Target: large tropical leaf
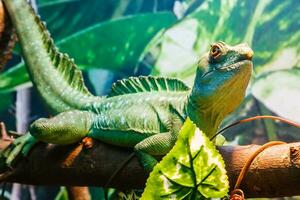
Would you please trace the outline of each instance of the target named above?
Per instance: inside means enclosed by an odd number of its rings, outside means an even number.
[[[61,51],[67,53],[74,58],[80,69],[98,68],[102,68],[130,74],[136,69],[136,64],[144,48],[151,39],[158,31],[171,25],[175,20],[175,16],[168,12],[161,12],[163,13],[149,14],[144,14],[127,17],[117,20],[108,21],[95,25],[77,33],[57,43],[57,44]],[[0,75],[0,92],[5,92],[13,90],[17,87],[29,83],[29,77],[25,72],[25,68],[24,64],[19,64],[19,65]]]
[[[62,39],[88,27],[101,22],[107,20],[111,18],[115,10],[118,10],[119,2],[117,1],[82,0],[81,0],[38,0],[38,12],[42,19],[47,25],[48,30],[52,33],[51,35],[54,40],[58,41]],[[20,48],[18,44],[14,51],[20,54]]]
[[[0,93],[5,93],[10,92],[17,89],[17,88],[24,87],[31,85],[31,82],[27,81],[29,80],[29,76],[23,63],[21,63],[10,69],[0,74]]]
[[[229,186],[223,159],[216,149],[214,145],[203,132],[198,129],[188,118],[179,134],[179,137],[173,149],[163,158],[161,162],[156,165],[147,181],[145,190],[141,199],[190,199],[211,198],[220,198],[225,196],[228,192]]]
[[[0,112],[2,112],[8,108],[13,102],[13,99],[11,94],[0,94]],[[0,118],[0,122],[4,120]]]
[[[256,67],[256,72],[260,73],[268,71],[273,71],[283,69],[290,69],[294,67],[300,66],[300,43],[299,45],[300,37],[300,25],[299,21],[300,17],[300,1],[295,0],[279,2],[275,0],[265,2],[269,2],[265,8],[257,24],[253,38],[253,48],[255,52],[255,57],[254,63]]]
[[[275,72],[270,72],[259,77],[255,82],[253,86],[252,91],[253,95],[267,107],[272,111],[279,115],[295,121],[300,122],[300,116],[299,118],[300,108],[299,104],[300,96],[300,68],[294,69],[277,71]]]
[[[42,19],[46,21],[48,28],[52,34],[54,40],[59,40],[93,25],[97,24],[103,21],[113,19],[119,18],[130,15],[155,11],[166,11],[171,9],[174,1],[170,0],[161,0],[158,2],[155,0],[142,0],[138,1],[124,0],[115,0],[111,1],[99,0],[39,0],[39,6],[38,11],[42,18]]]
[[[38,11],[42,18],[47,23],[47,27],[50,31],[52,33],[52,37],[56,40],[64,38],[74,33],[84,29],[90,26],[111,18],[115,10],[118,6],[118,1],[113,1],[83,0],[47,0],[45,1],[39,2],[39,6]]]
[[[122,72],[132,73],[136,67],[137,62],[139,57],[148,43],[159,30],[166,28],[175,22],[176,18],[171,12],[162,12],[161,13],[151,14],[142,14],[124,18],[119,20],[115,20],[102,23],[89,28],[74,35],[62,41],[59,46],[61,50],[67,52],[72,57],[76,58],[76,63],[81,66],[85,66],[81,69],[86,69],[92,67],[99,67]],[[84,52],[81,50],[83,49],[87,50]]]

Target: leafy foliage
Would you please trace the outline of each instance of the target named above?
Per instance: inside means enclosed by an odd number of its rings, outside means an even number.
[[[175,20],[175,16],[168,12],[161,12],[163,13],[151,14],[144,14],[132,16],[120,19],[97,24],[60,41],[57,44],[61,51],[67,53],[72,57],[76,58],[76,63],[80,69],[86,70],[90,68],[102,68],[130,74],[136,69],[136,64],[145,47],[154,35],[160,30],[172,24]],[[20,85],[29,84],[29,77],[26,72],[25,68],[25,64],[21,63],[8,71],[0,75],[0,92],[12,91]],[[124,35],[120,38],[120,34]],[[122,27],[121,33],[120,27]]]
[[[213,143],[208,139],[204,133],[200,130],[188,118],[182,128],[179,134],[179,137],[173,149],[163,158],[161,162],[156,165],[147,181],[146,187],[141,199],[189,199],[210,198],[220,198],[225,196],[228,192],[229,186],[223,159],[216,149]]]
[[[61,187],[60,190],[55,198],[55,200],[68,200],[69,198],[68,197],[68,193],[66,187]]]
[[[148,14],[143,14],[126,17],[95,25],[76,34],[60,42],[59,46],[61,50],[76,58],[76,63],[81,66],[81,69],[85,69],[93,67],[103,68],[120,72],[124,71],[128,74],[135,70],[139,58],[145,47],[155,34],[159,31],[169,26],[175,22],[176,18],[171,12],[163,12],[162,13]],[[86,49],[86,51],[82,51],[82,49]]]
[[[243,42],[247,42],[253,49],[255,53],[253,61],[255,74],[259,77],[263,74],[269,76],[266,72],[298,68],[300,65],[299,53],[300,49],[299,41],[300,37],[300,24],[298,23],[300,15],[298,11],[300,7],[300,2],[296,0],[281,2],[275,0],[263,1],[249,1],[243,0],[207,1],[200,2],[197,8],[191,12],[188,6],[184,12],[187,16],[183,17],[178,23],[168,29],[156,41],[152,40],[145,54],[144,62],[153,67],[151,74],[172,77],[177,77],[184,80],[187,84],[191,85],[194,79],[195,73],[195,67],[200,55],[207,51],[211,43],[215,41],[222,40],[230,44],[235,44]],[[233,113],[226,122],[233,121],[249,116],[276,113],[282,115],[284,111],[283,107],[278,104],[279,108],[275,108],[275,106],[268,106],[270,101],[277,101],[271,95],[268,100],[259,97],[260,102],[256,101],[251,93],[252,84],[248,92],[247,102],[245,101],[239,110]],[[240,129],[230,133],[232,136],[236,133],[244,133],[243,136],[250,135],[254,132],[253,126],[242,129],[245,126],[240,126]],[[286,86],[282,84],[277,87],[282,91],[288,90]],[[294,109],[299,111],[299,106],[296,102],[292,104]],[[266,106],[269,110],[256,109],[256,107],[263,107]],[[254,75],[251,83],[258,81]],[[282,79],[287,76],[277,76],[277,78]],[[263,126],[264,130],[269,129]],[[260,81],[262,85],[264,81]],[[281,112],[277,111],[281,108]]]
[[[189,80],[193,80],[194,75],[194,68],[199,58],[199,56],[208,50],[210,44],[215,41],[222,40],[229,44],[235,44],[245,42],[252,46],[255,53],[254,60],[254,64],[256,72],[266,71],[277,68],[291,68],[299,65],[299,60],[297,57],[300,47],[296,41],[300,39],[300,32],[295,30],[300,30],[300,25],[298,22],[300,15],[298,11],[300,3],[296,1],[291,1],[283,3],[278,3],[278,1],[248,1],[244,0],[240,1],[224,0],[226,1],[205,1],[193,12],[184,18],[164,33],[158,43],[154,43],[150,48],[150,54],[155,57],[154,67],[155,67],[154,73],[169,76],[175,76]],[[293,62],[284,62],[289,56],[293,56],[288,58]],[[156,54],[157,50],[161,53]],[[276,67],[272,65],[276,63]]]
[[[275,72],[270,72],[260,76],[257,79],[253,86],[252,91],[253,95],[259,100],[263,102],[269,108],[279,115],[293,120],[299,122],[300,122],[299,115],[300,111],[299,102],[294,99],[300,100],[300,69],[295,68],[295,69],[277,71]]]
[[[29,75],[26,70],[25,65],[22,61],[21,63],[12,68],[11,68],[4,72],[0,74],[0,93],[5,93],[10,92],[16,90],[16,89],[24,86],[31,85],[31,83],[26,80],[29,80]]]
[[[12,98],[10,94],[3,94],[2,96],[1,94],[0,101],[0,112],[4,111],[8,107],[12,104],[13,100],[12,102]]]

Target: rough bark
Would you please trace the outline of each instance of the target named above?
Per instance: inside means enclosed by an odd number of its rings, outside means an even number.
[[[42,143],[38,144],[30,153],[26,159],[20,159],[17,165],[11,174],[4,179],[8,182],[16,182],[29,184],[46,185],[104,186],[111,175],[119,166],[132,152],[130,149],[120,148],[98,142],[94,142],[93,147],[86,149],[82,144],[65,146],[49,145]],[[255,159],[248,172],[241,186],[247,197],[276,197],[300,195],[300,143],[290,143],[292,144],[280,145],[269,148],[263,152]],[[249,145],[251,146],[218,147],[224,158],[231,186],[235,184],[236,179],[241,169],[248,158],[259,146],[257,145]],[[136,158],[133,158],[117,175],[108,186],[122,189],[131,188],[142,188],[148,176],[140,166]]]

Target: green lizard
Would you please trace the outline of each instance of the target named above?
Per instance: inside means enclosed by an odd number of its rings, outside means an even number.
[[[10,15],[20,41],[24,58],[34,86],[53,113],[59,114],[49,119],[38,119],[30,126],[29,133],[15,140],[14,144],[2,154],[7,158],[5,163],[10,164],[20,152],[26,154],[37,141],[59,144],[68,144],[80,141],[86,136],[113,145],[128,147],[133,147],[143,167],[147,170],[151,170],[157,161],[153,156],[166,154],[173,146],[177,138],[178,133],[187,116],[210,137],[216,132],[222,120],[238,106],[242,100],[252,72],[252,61],[253,51],[245,44],[230,46],[221,41],[211,45],[210,51],[201,58],[196,69],[196,76],[193,87],[191,89],[182,82],[176,79],[156,77],[139,77],[122,80],[117,82],[112,86],[111,93],[106,97],[96,97],[89,93],[84,85],[81,73],[76,67],[73,61],[66,55],[59,53],[45,27],[25,0],[3,0]]]

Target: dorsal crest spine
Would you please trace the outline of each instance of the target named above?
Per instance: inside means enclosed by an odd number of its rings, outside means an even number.
[[[161,91],[174,92],[180,92],[189,91],[190,89],[186,84],[181,81],[177,79],[171,78],[158,77],[148,76],[141,76],[139,77],[131,77],[127,79],[120,80],[113,84],[111,91],[108,96],[109,97],[127,94],[133,93],[146,92],[157,92]]]

